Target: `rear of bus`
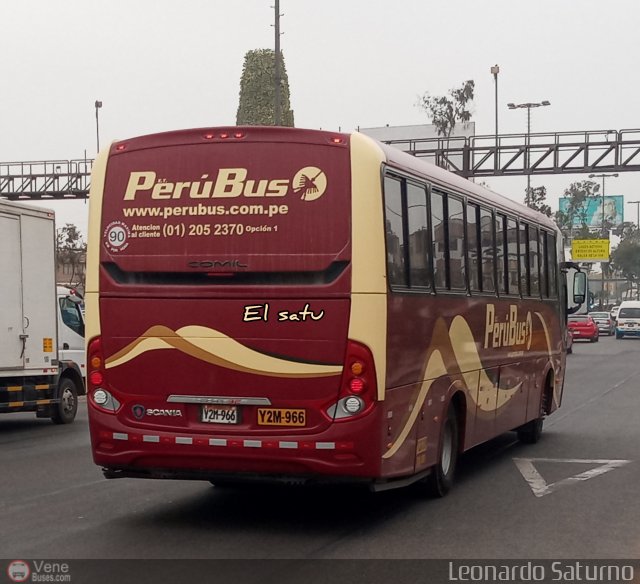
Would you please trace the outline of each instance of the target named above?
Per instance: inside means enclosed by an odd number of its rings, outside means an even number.
[[[171,132],[114,143],[95,163],[92,180],[86,304],[87,314],[89,413],[94,460],[109,477],[189,478],[214,480],[228,478],[372,479],[379,475],[383,440],[378,399],[384,364],[384,247],[370,269],[355,274],[352,260],[354,249],[366,249],[368,240],[352,241],[352,224],[368,225],[371,232],[383,233],[380,187],[380,153],[362,136],[292,129],[251,127]]]

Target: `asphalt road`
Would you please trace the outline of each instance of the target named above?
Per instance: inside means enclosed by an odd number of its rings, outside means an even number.
[[[443,500],[423,500],[411,489],[373,495],[356,489],[258,488],[232,490],[212,487],[208,483],[122,479],[106,481],[91,461],[85,402],[74,425],[57,426],[26,413],[0,416],[0,555],[6,558],[226,558],[350,559],[355,558],[640,558],[640,423],[640,340],[603,338],[597,343],[576,342],[569,357],[563,407],[545,422],[544,438],[536,445],[523,446],[509,433],[461,457],[456,488]]]

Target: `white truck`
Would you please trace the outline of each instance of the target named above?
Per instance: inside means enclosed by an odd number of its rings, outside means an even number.
[[[71,423],[76,415],[79,395],[85,393],[84,323],[80,306],[82,299],[71,290],[56,286],[55,232],[55,219],[52,211],[0,200],[0,413],[26,411],[35,411],[38,417],[47,417],[60,424]]]

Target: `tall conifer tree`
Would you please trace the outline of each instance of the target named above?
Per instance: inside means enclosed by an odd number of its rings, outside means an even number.
[[[246,52],[240,86],[239,103],[236,120],[236,125],[275,125],[275,88],[274,84],[275,70],[275,51],[271,49],[257,49]],[[290,127],[294,127],[294,116],[290,104],[289,84],[283,57],[281,52],[281,125]]]

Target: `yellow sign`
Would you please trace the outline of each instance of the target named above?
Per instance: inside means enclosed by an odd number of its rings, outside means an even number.
[[[581,240],[572,240],[572,259],[575,261],[608,261],[610,257],[610,241],[607,239],[585,239]]]

